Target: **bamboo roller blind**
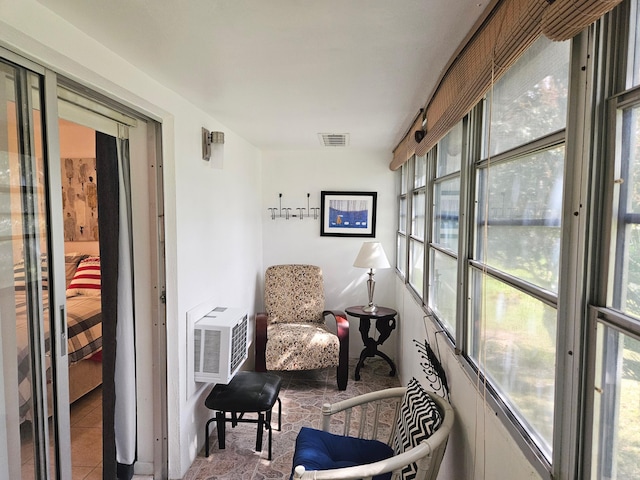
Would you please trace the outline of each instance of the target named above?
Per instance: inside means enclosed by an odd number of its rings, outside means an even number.
[[[542,33],[552,40],[560,41],[570,39],[618,4],[623,0],[556,0],[551,4],[546,0],[501,0],[464,47],[456,59],[452,62],[426,107],[426,135],[419,144],[415,139],[414,132],[422,129],[423,115],[419,115],[406,136],[395,149],[390,168],[395,171],[414,154],[423,155],[430,149],[477,104],[499,78]]]

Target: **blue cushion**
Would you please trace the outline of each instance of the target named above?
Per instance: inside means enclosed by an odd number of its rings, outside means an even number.
[[[302,427],[297,437],[293,461],[293,468],[301,464],[308,470],[324,470],[361,465],[375,462],[392,457],[394,453],[392,448],[384,443],[376,440],[370,440],[332,434],[327,432],[306,427]],[[387,480],[391,479],[391,473],[374,476],[374,480]]]

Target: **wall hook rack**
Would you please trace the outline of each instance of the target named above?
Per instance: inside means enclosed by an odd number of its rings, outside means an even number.
[[[308,218],[318,219],[319,217],[320,207],[310,207],[310,193],[307,193],[307,207],[299,207],[295,208],[296,213],[291,213],[293,209],[289,207],[283,207],[282,202],[283,194],[279,192],[278,197],[279,204],[278,207],[272,207],[268,208],[272,220],[276,220],[278,218],[283,218],[287,220],[291,218],[297,218],[301,220]]]

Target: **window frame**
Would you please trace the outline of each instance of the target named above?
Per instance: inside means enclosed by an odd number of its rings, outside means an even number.
[[[598,347],[597,328],[603,327],[617,333],[640,341],[640,317],[614,307],[616,291],[615,276],[620,267],[621,257],[625,254],[620,233],[627,225],[638,224],[638,221],[624,222],[626,216],[619,213],[619,205],[625,198],[620,193],[621,163],[623,113],[625,109],[640,107],[640,85],[633,85],[634,54],[640,59],[640,46],[636,45],[634,53],[632,46],[640,34],[640,26],[636,22],[640,1],[625,2],[610,14],[602,23],[603,30],[617,33],[609,44],[605,45],[602,55],[611,56],[620,61],[612,67],[615,74],[614,79],[601,74],[598,80],[603,87],[601,95],[606,107],[602,109],[602,132],[598,138],[600,150],[605,161],[603,165],[594,164],[602,180],[593,187],[597,193],[593,201],[601,206],[592,219],[592,223],[605,225],[593,239],[589,249],[597,259],[592,271],[603,280],[594,284],[594,292],[588,302],[588,333],[585,344],[585,405],[582,417],[584,432],[584,443],[587,447],[580,466],[583,478],[591,478],[599,474],[600,458],[603,439],[596,434],[601,431],[601,424],[597,429],[594,423],[601,418],[596,410],[595,392],[601,393],[603,404],[615,407],[618,393],[600,388]],[[602,359],[602,364],[611,368],[603,374],[617,379],[617,365],[606,365],[606,359]],[[610,452],[604,452],[607,462],[611,460]],[[610,430],[609,437],[614,437],[618,433]],[[612,412],[608,412],[607,418],[612,418]],[[606,425],[612,430],[614,425]]]

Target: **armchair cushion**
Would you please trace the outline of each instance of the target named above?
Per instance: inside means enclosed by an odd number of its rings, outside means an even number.
[[[294,265],[276,265],[268,267],[265,277],[265,307],[271,324],[278,323],[292,323],[307,322],[324,323],[323,313],[325,300],[324,295],[322,270],[318,266],[308,265]]]
[[[276,323],[269,326],[267,330],[268,341],[265,352],[266,366],[267,370],[279,371],[284,370],[309,370],[337,366],[339,359],[340,343],[338,337],[332,333],[323,325],[315,323],[285,324]]]
[[[415,447],[422,441],[427,439],[441,426],[443,419],[438,407],[416,379],[412,378],[407,386],[400,409],[397,422],[396,436],[393,443],[395,454],[403,453]],[[416,477],[417,465],[413,463],[403,467],[401,479],[411,479]]]
[[[302,465],[308,470],[326,470],[360,465],[384,460],[393,456],[393,449],[381,441],[355,438],[355,437],[336,435],[325,431],[302,427],[297,437],[293,462],[294,466]],[[375,476],[373,480],[387,480],[391,478],[391,473]]]

